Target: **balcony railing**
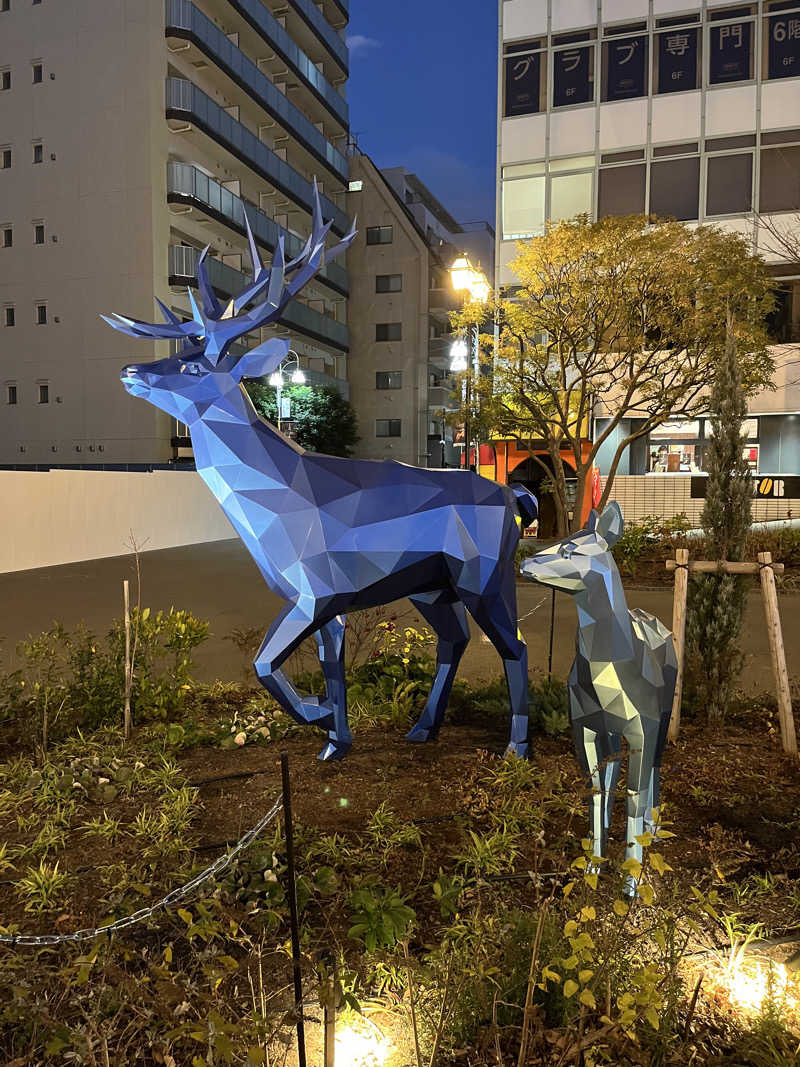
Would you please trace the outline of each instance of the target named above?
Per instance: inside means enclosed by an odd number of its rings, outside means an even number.
[[[190,40],[219,67],[223,70],[259,105],[299,141],[321,163],[344,183],[350,173],[347,160],[324,136],[313,124],[259,69],[214,23],[189,0],[166,0],[166,35]]]
[[[275,18],[261,0],[228,0],[231,4],[256,32],[260,34],[297,76],[301,78],[320,101],[346,128],[349,123],[348,105],[338,89],[330,83]]]
[[[443,384],[438,386],[429,386],[428,391],[428,409],[432,410],[436,409],[450,411],[458,410],[460,406],[458,398],[454,393],[454,388],[453,384],[447,385]]]
[[[169,77],[166,81],[166,112],[168,118],[180,118],[197,126],[297,204],[310,213],[313,209],[313,186],[243,125],[232,117],[189,80]],[[350,225],[347,217],[327,196],[320,198],[325,217],[333,220],[333,229],[342,237]]]
[[[283,325],[346,353],[349,349],[349,336],[347,326],[297,301],[292,301],[287,305],[278,321]],[[243,290],[248,283],[248,276],[235,268],[216,259],[207,259],[208,278],[216,291],[224,297],[229,298]],[[171,245],[169,249],[169,272],[170,284],[196,284],[196,268],[200,252],[189,246]]]
[[[244,215],[246,209],[251,228],[258,243],[271,252],[277,247],[279,237],[283,237],[287,259],[293,259],[301,253],[305,242],[279,225],[255,205],[237,196],[190,164],[171,162],[167,166],[167,192],[169,201],[195,204],[208,213],[241,233],[246,234]],[[346,297],[349,291],[349,281],[347,271],[335,261],[323,266],[318,273],[318,279]]]
[[[347,45],[315,5],[312,0],[289,0],[290,5],[306,23],[315,35],[337,61],[344,73],[348,73],[349,67],[349,57]]]

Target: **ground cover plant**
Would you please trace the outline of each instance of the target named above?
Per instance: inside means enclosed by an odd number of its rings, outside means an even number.
[[[83,720],[74,697],[44,752],[38,734],[7,709],[0,733],[0,915],[3,931],[68,932],[132,913],[195,876],[260,818],[280,791],[279,750],[289,750],[292,769],[309,1063],[321,1063],[321,1004],[338,1002],[338,1063],[406,1065],[565,1064],[784,1064],[794,1062],[800,1045],[800,991],[790,962],[800,936],[800,786],[796,765],[782,755],[767,705],[741,703],[713,733],[698,716],[666,751],[660,839],[645,838],[642,870],[624,867],[619,825],[607,867],[597,873],[589,863],[584,791],[572,755],[563,682],[532,678],[533,760],[501,759],[508,707],[504,684],[458,685],[438,744],[408,747],[402,736],[424,702],[433,668],[429,636],[385,615],[364,621],[350,684],[356,745],[342,764],[319,765],[314,731],[297,729],[261,692],[237,681],[200,686],[174,668],[175,657],[154,657],[151,686],[180,677],[181,701],[138,714],[130,741],[122,737],[117,689],[96,725]],[[285,847],[277,820],[235,863],[185,901],[117,935],[54,948],[0,948],[0,1062],[12,1064],[290,1064],[294,1062]],[[640,895],[631,903],[620,894],[626,872],[640,878]],[[72,684],[70,671],[48,682],[60,694]],[[297,663],[315,684],[313,653]]]

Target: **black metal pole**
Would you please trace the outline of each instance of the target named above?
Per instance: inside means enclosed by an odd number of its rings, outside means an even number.
[[[551,681],[552,669],[553,650],[556,598],[556,591],[554,587],[552,590],[550,623],[548,660],[548,681]]]
[[[301,960],[295,872],[291,791],[288,753],[284,750],[281,755],[283,805],[287,858],[288,890],[290,916],[295,1010],[297,1021],[298,1059],[299,1067],[307,1067],[303,1013]]]

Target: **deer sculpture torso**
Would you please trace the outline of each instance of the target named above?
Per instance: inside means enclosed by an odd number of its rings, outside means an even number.
[[[579,617],[575,658],[568,681],[571,725],[578,761],[590,787],[590,831],[598,861],[605,856],[615,790],[619,776],[622,738],[627,741],[629,750],[627,802],[627,855],[641,861],[642,849],[636,838],[654,827],[651,811],[658,808],[660,767],[672,709],[677,673],[677,663],[671,634],[657,618],[639,609],[628,610],[621,579],[611,550],[623,531],[622,513],[614,501],[598,516],[593,510],[587,528],[523,562],[521,569],[524,576],[574,595]],[[634,880],[628,879],[628,892],[634,889]]]
[[[167,360],[125,367],[121,380],[132,395],[142,397],[189,426],[197,469],[231,521],[270,587],[289,603],[268,630],[254,663],[259,681],[296,721],[321,726],[328,734],[320,759],[339,759],[350,749],[344,663],[344,617],[348,612],[409,597],[438,636],[437,669],[429,699],[408,739],[421,742],[437,737],[457,668],[470,636],[465,608],[490,638],[504,662],[511,704],[511,752],[527,755],[528,678],[526,649],[517,628],[514,556],[522,522],[531,523],[537,512],[532,494],[493,483],[471,472],[427,470],[389,461],[360,461],[306,453],[259,417],[241,385],[242,378],[268,376],[288,354],[289,341],[272,339],[236,359],[227,353],[235,338],[276,319],[285,305],[320,266],[329,225],[323,226],[317,199],[312,235],[301,258],[285,265],[280,244],[270,271],[265,271],[250,233],[254,280],[245,292],[222,309],[207,280],[204,251],[197,268],[204,309],[200,311],[190,290],[194,319],[185,324],[161,304],[167,322],[160,326],[117,317],[106,322],[131,335],[181,339],[182,351]],[[306,637],[316,636],[326,685],[324,697],[301,697],[280,667]],[[329,260],[352,240],[352,233],[326,256]]]

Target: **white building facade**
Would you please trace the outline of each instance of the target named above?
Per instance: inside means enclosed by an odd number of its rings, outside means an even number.
[[[800,475],[800,389],[797,383],[800,333],[800,266],[772,253],[764,218],[800,232],[800,0],[766,0],[735,5],[711,0],[500,0],[500,65],[496,284],[507,287],[516,281],[509,265],[516,252],[516,241],[543,233],[545,223],[586,213],[594,218],[643,212],[745,233],[770,261],[778,302],[773,324],[778,389],[753,400],[750,456],[754,471]],[[654,471],[652,456],[660,454],[671,472],[702,470],[703,425],[669,428],[675,440],[651,441],[626,460],[622,474]]]

